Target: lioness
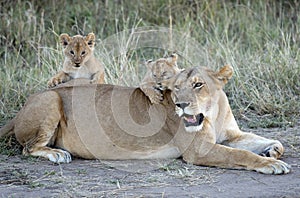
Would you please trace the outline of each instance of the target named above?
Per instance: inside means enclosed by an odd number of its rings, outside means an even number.
[[[169,56],[171,57],[157,59],[156,61],[149,60],[146,62],[147,70],[146,74],[140,85],[141,90],[148,96],[151,102],[157,104],[163,100],[163,96],[162,92],[167,88],[165,87],[164,87],[162,82],[169,79],[177,74],[181,71],[178,67],[177,64],[178,55],[174,53]]]
[[[90,83],[97,83],[101,84],[104,83],[104,68],[100,62],[95,58],[94,53],[95,36],[94,33],[90,33],[86,36],[78,35],[71,37],[67,34],[60,34],[60,42],[64,49],[65,61],[64,59],[63,69],[60,71],[48,81],[48,87],[53,87],[61,83],[67,82],[72,79],[81,78],[86,78],[91,80]]]
[[[213,166],[229,168],[253,170],[267,174],[284,174],[290,172],[290,166],[284,162],[276,159],[282,155],[283,147],[279,141],[267,139],[256,135],[240,131],[233,116],[225,94],[222,87],[232,75],[232,69],[229,65],[216,72],[203,68],[191,68],[180,73],[170,81],[168,86],[173,90],[171,98],[170,92],[166,92],[164,99],[160,104],[152,104],[146,95],[138,88],[132,88],[109,85],[85,85],[60,87],[31,96],[25,105],[13,120],[1,129],[0,134],[2,136],[10,131],[14,132],[18,141],[24,146],[23,153],[47,158],[52,161],[58,163],[71,161],[71,154],[77,156],[88,159],[135,159],[176,158],[182,156],[185,161],[198,165]],[[174,108],[180,117],[175,114]]]

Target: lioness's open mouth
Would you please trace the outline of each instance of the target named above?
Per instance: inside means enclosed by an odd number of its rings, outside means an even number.
[[[183,114],[183,116],[182,116],[184,121],[185,127],[193,126],[197,126],[201,125],[204,119],[204,115],[201,113],[196,115]]]

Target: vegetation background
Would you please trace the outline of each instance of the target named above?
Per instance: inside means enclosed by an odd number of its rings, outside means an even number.
[[[187,38],[192,38],[194,42],[186,44],[186,48],[190,49],[189,61],[185,60],[186,54],[179,54],[179,67],[190,67],[192,62],[197,65],[204,65],[214,69],[228,63],[234,67],[235,73],[225,88],[235,115],[241,127],[265,127],[265,129],[246,129],[259,135],[280,140],[286,149],[283,160],[292,165],[292,174],[273,177],[248,171],[242,172],[196,166],[177,160],[169,164],[164,164],[157,170],[137,174],[123,171],[121,166],[136,168],[138,173],[139,167],[150,166],[147,162],[140,162],[134,167],[129,162],[113,163],[95,160],[75,160],[69,165],[60,164],[55,166],[47,161],[32,157],[21,156],[22,149],[14,137],[7,137],[0,140],[0,197],[143,197],[173,197],[175,193],[177,197],[299,197],[300,113],[299,97],[300,93],[300,1],[296,0],[84,0],[0,0],[0,127],[15,115],[24,104],[29,95],[46,89],[47,81],[62,67],[63,57],[62,48],[57,40],[61,32],[69,35],[95,33],[97,40],[95,54],[106,65],[106,82],[128,86],[137,86],[145,72],[144,60],[157,59],[172,52],[164,49],[142,49],[134,50],[117,57],[108,56],[101,48],[101,42],[122,31],[129,31],[133,28],[152,27],[162,27],[171,28]],[[186,38],[173,40],[175,51],[179,42],[182,46]],[[126,40],[116,40],[117,47],[126,44]]]
[[[227,63],[231,64],[235,70],[234,77],[225,88],[235,115],[241,122],[246,121],[248,127],[282,127],[293,126],[299,121],[300,109],[299,101],[300,87],[300,18],[300,6],[298,0],[263,0],[132,0],[99,0],[79,1],[75,0],[59,1],[52,0],[46,1],[0,0],[0,100],[0,126],[4,125],[7,121],[13,117],[24,104],[29,95],[38,91],[46,89],[47,80],[61,68],[63,61],[62,49],[58,41],[59,34],[66,33],[71,35],[95,32],[98,43],[110,36],[122,31],[134,28],[151,26],[171,28],[193,38],[199,43],[203,53],[193,61],[200,65],[204,65],[215,69]],[[113,62],[106,57],[101,57],[96,45],[95,55],[105,63],[108,83],[137,86],[144,72],[140,70],[143,61],[150,58],[155,59],[172,52],[157,49],[136,50],[126,54],[127,67],[122,69],[122,58],[113,56]],[[190,67],[189,63],[183,60],[179,60],[180,67]]]

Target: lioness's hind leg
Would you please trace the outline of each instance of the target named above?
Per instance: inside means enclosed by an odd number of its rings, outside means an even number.
[[[23,154],[25,155],[40,156],[46,158],[55,163],[67,163],[71,162],[71,157],[70,153],[62,149],[50,148],[49,145],[51,146],[55,140],[57,135],[55,131],[61,118],[61,116],[57,115],[56,116],[46,117],[43,124],[40,127],[36,137],[26,144],[25,145],[23,150]],[[54,112],[50,113],[53,115]]]
[[[276,159],[280,158],[284,151],[284,148],[281,143],[277,140],[268,139],[251,133],[242,132],[240,136],[231,140],[227,141],[226,141],[225,145],[235,148],[237,148],[247,150],[262,156],[275,158]]]
[[[61,98],[56,92],[52,91],[49,91],[35,95],[29,99],[25,106],[21,111],[17,118],[17,121],[14,130],[17,139],[24,148],[23,150],[23,154],[28,155],[39,156],[44,157],[56,163],[65,162],[67,163],[71,161],[71,156],[68,152],[58,149],[50,148],[50,146],[53,146],[56,140],[60,121],[63,119],[63,110]]]

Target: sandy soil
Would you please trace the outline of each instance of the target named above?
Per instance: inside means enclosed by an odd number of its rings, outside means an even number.
[[[300,131],[298,127],[296,128],[280,129],[259,129],[251,131],[264,136],[280,140],[287,149],[282,159],[287,162],[292,166],[292,173],[285,175],[265,175],[251,171],[231,170],[225,169],[196,166],[186,163],[179,159],[174,160],[132,161],[108,161],[75,159],[69,164],[64,164],[56,165],[46,160],[30,157],[25,157],[19,154],[14,156],[0,155],[0,196],[3,197],[300,197]]]

